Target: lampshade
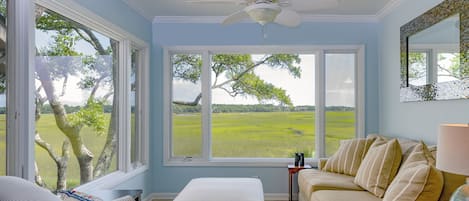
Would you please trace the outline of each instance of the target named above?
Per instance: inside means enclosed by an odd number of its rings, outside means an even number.
[[[469,176],[469,124],[444,124],[440,126],[440,131],[438,137],[437,147],[438,151],[437,152],[436,167],[441,170],[452,173],[462,175]]]

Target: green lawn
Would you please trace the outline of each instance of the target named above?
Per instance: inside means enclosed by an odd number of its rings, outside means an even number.
[[[315,149],[315,116],[314,112],[254,112],[250,113],[216,113],[212,114],[212,152],[214,157],[291,157],[294,152],[303,152],[310,157]],[[201,119],[200,114],[174,114],[173,119],[174,143],[173,141],[174,154],[178,156],[197,156],[201,154],[202,147],[201,124]],[[326,116],[326,151],[327,155],[332,155],[336,150],[341,139],[349,139],[355,137],[355,123],[354,112],[345,112],[327,111]]]
[[[64,140],[66,139],[59,129],[57,128],[53,114],[43,114],[40,120],[36,123],[36,127],[42,138],[43,139],[54,147],[57,153],[61,153],[61,147]],[[52,159],[50,158],[45,150],[36,145],[36,160],[41,175],[45,181],[49,186],[55,186],[57,170],[56,165]],[[84,143],[94,155],[93,163],[96,162],[105,143],[106,135],[99,135],[90,128],[84,127],[82,133]],[[67,179],[68,187],[73,187],[79,185],[79,169],[78,163],[71,149],[70,150],[71,154],[67,172]],[[114,161],[110,171],[115,170],[116,168],[116,162]],[[106,122],[109,122],[110,115],[106,114]],[[105,133],[107,133],[107,129],[106,129]]]
[[[41,136],[41,138],[52,145],[56,153],[61,154],[61,149],[63,141],[66,139],[57,127],[55,121],[53,114],[42,114],[40,120],[36,123],[36,127]],[[40,174],[46,183],[50,188],[55,188],[57,176],[57,168],[55,163],[44,149],[36,145],[35,149],[36,153],[36,162],[37,162]],[[89,149],[94,155],[94,161],[95,163],[105,143],[105,135],[97,135],[92,129],[84,127],[82,131],[84,142]],[[78,163],[73,154],[71,147],[70,148],[70,158],[67,171],[67,186],[70,188],[75,187],[79,185],[79,172]],[[4,124],[5,115],[0,115],[0,160],[0,174],[5,174],[4,171],[5,166],[4,153],[5,142],[4,138],[5,134]],[[114,156],[113,166],[112,164],[110,172],[111,171],[116,169],[116,161]],[[106,121],[109,122],[110,115],[108,113]]]
[[[214,157],[292,157],[293,152],[303,152],[310,157],[315,149],[315,112],[255,112],[253,113],[212,113],[212,151]],[[182,115],[174,115],[174,154],[182,156],[195,156],[201,154],[201,119],[200,114],[186,114]],[[326,113],[326,151],[329,156],[337,149],[339,140],[354,138],[354,112],[331,112]],[[53,115],[44,113],[36,126],[43,139],[48,142],[59,152],[62,143],[65,138],[56,125]],[[55,187],[57,169],[55,164],[43,149],[36,145],[36,159],[41,175],[49,187]],[[100,136],[88,128],[84,128],[82,132],[85,143],[97,159],[105,141],[105,135]],[[79,185],[79,172],[77,162],[72,153],[67,174],[69,188]],[[5,164],[5,128],[5,117],[1,114],[0,119],[0,174],[4,174]],[[112,171],[117,167],[114,159]]]

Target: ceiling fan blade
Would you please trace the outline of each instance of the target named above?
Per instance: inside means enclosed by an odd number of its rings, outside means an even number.
[[[298,26],[301,22],[301,17],[299,14],[292,10],[283,8],[282,10],[277,16],[274,21],[276,23],[285,26],[290,27],[294,27]]]
[[[226,17],[222,22],[222,24],[226,25],[234,23],[241,21],[245,19],[249,19],[249,15],[243,10],[240,10]]]

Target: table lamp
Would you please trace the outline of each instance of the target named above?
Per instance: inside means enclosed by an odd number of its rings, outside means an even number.
[[[438,136],[437,151],[436,167],[440,170],[456,174],[464,175],[469,177],[469,124],[444,124],[440,126],[440,131]],[[466,183],[458,188],[453,194],[450,200],[453,201],[469,201],[469,179],[466,177]]]

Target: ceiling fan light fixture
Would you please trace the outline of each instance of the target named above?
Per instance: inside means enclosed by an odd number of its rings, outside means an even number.
[[[253,5],[252,5],[246,8],[245,11],[252,19],[262,25],[272,22],[276,19],[277,15],[281,12],[281,8],[277,5],[273,4],[261,3]]]

